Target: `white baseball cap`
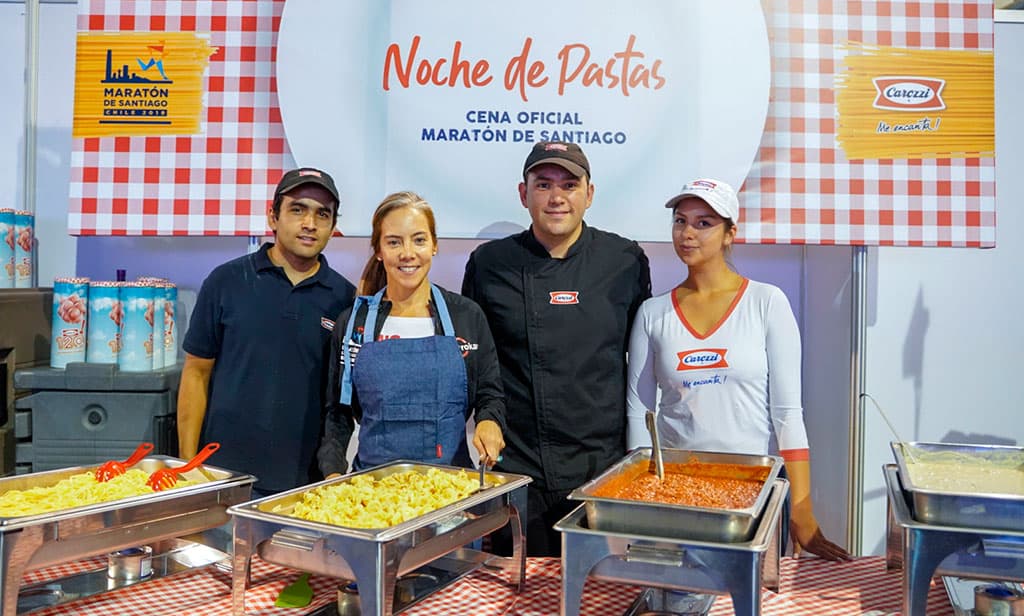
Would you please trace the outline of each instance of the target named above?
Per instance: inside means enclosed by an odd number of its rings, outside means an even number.
[[[681,200],[687,197],[694,197],[705,201],[717,214],[734,222],[738,220],[739,210],[739,203],[734,189],[727,183],[719,180],[704,178],[692,180],[684,186],[679,193],[668,201],[665,205],[666,208],[675,208]]]

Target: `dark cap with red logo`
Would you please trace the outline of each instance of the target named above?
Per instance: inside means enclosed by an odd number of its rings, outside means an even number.
[[[314,168],[305,167],[291,170],[285,173],[277,185],[274,194],[275,201],[288,192],[299,186],[307,184],[316,184],[326,189],[333,197],[336,203],[340,203],[339,193],[332,178],[328,173]]]
[[[564,142],[550,141],[543,141],[535,144],[525,162],[523,171],[524,179],[529,171],[540,164],[553,164],[563,167],[579,179],[585,175],[589,180],[591,176],[589,162],[582,150],[577,144]]]

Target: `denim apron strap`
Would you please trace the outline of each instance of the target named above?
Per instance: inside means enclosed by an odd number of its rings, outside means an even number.
[[[364,296],[359,296],[355,299],[345,332],[342,345],[343,367],[340,385],[341,392],[339,402],[343,404],[350,405],[352,401],[352,372],[351,345],[353,340],[354,328],[360,304],[368,304],[369,312],[358,344],[365,344],[367,331],[372,339],[379,306],[383,293],[383,289],[372,297]]]
[[[369,332],[369,340],[373,341],[376,330],[376,322],[378,315],[380,304],[382,302],[386,287],[384,287],[369,299],[369,307],[368,312],[364,326],[364,344],[366,341],[366,332]]]
[[[444,336],[454,337],[454,329],[448,308],[439,288],[435,285],[431,284],[431,290],[435,308],[437,312],[442,325],[442,331]]]

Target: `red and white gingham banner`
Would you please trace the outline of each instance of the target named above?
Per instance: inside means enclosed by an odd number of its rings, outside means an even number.
[[[210,58],[205,111],[199,135],[185,136],[109,137],[75,139],[73,144],[69,233],[77,235],[262,235],[266,230],[267,201],[283,171],[294,165],[287,146],[277,100],[274,68],[276,37],[284,2],[280,0],[138,0],[82,0],[79,4],[78,31],[83,32],[174,31],[208,33],[217,52]]]
[[[741,242],[762,243],[988,247],[995,245],[995,183],[993,158],[956,158],[916,160],[847,160],[836,142],[837,121],[834,84],[846,41],[914,48],[993,50],[993,1],[856,1],[835,3],[812,0],[764,0],[763,5],[770,38],[772,69],[771,101],[760,149],[742,190]],[[190,31],[210,34],[210,44],[218,48],[208,68],[206,107],[200,135],[171,137],[97,137],[74,139],[68,231],[76,235],[263,235],[266,231],[265,210],[277,178],[294,163],[285,138],[275,80],[275,47],[284,0],[81,0],[78,28],[79,32]]]
[[[772,62],[772,96],[761,149],[742,190],[742,240],[751,243],[988,247],[995,245],[995,170],[993,158],[902,160],[847,160],[835,139],[837,124],[834,78],[845,52],[839,47],[849,41],[907,48],[993,50],[993,6],[991,1],[856,1],[829,4],[814,0],[770,0],[764,3],[770,38]]]

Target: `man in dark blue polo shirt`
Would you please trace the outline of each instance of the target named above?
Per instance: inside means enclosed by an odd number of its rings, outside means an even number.
[[[220,442],[221,448],[210,462],[225,468],[257,475],[256,495],[268,495],[316,480],[315,455],[319,438],[327,364],[325,357],[336,315],[353,303],[355,287],[329,266],[322,253],[335,227],[339,204],[338,190],[328,173],[306,167],[286,173],[277,186],[267,219],[276,243],[263,245],[258,252],[228,262],[215,268],[202,285],[183,345],[186,354],[177,406],[179,453],[184,459],[194,456],[202,443]]]

